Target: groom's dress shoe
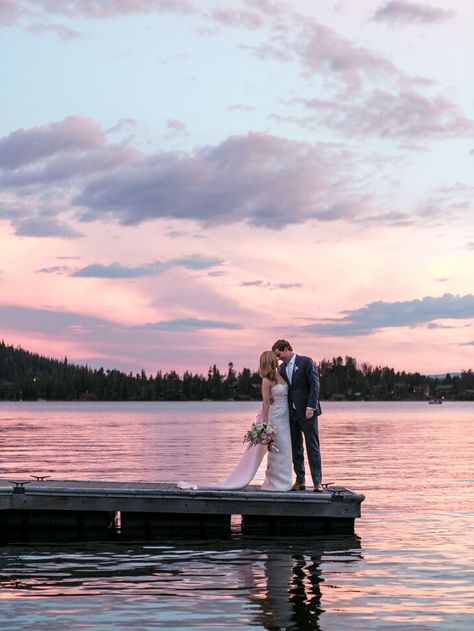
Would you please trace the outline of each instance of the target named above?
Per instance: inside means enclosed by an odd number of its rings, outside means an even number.
[[[324,490],[321,484],[319,484],[314,486],[314,492],[323,492]]]
[[[296,481],[293,485],[291,489],[293,491],[304,491],[306,488],[305,483]]]

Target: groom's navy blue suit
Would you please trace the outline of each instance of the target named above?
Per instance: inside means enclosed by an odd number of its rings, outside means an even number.
[[[285,362],[280,365],[280,374],[289,386],[288,395],[292,449],[293,465],[297,480],[300,484],[305,482],[303,435],[304,434],[309,465],[314,486],[321,484],[322,477],[320,447],[318,431],[318,416],[322,413],[319,401],[320,389],[319,377],[316,366],[311,358],[303,356],[295,355],[294,367],[290,383],[287,375]],[[314,409],[314,416],[310,419],[306,419],[306,411],[308,407]]]

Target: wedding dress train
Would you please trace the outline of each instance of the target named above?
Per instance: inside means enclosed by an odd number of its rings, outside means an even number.
[[[255,476],[264,457],[268,453],[268,461],[265,480],[261,488],[270,491],[290,491],[292,480],[291,438],[289,424],[288,402],[287,397],[289,387],[285,384],[277,384],[272,387],[271,392],[273,400],[269,412],[269,421],[277,430],[276,438],[273,444],[276,449],[269,452],[266,445],[260,445],[252,446],[246,449],[236,466],[225,479],[219,482],[202,485],[190,482],[179,481],[177,486],[182,489],[201,489],[234,490],[241,489],[249,484]]]

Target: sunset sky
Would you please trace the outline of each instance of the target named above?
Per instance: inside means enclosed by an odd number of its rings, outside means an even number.
[[[404,1],[355,0],[220,0],[0,0],[0,66],[2,79],[0,133],[0,340],[42,354],[107,368],[206,372],[210,364],[256,367],[260,353],[281,337],[291,340],[296,351],[318,360],[348,354],[366,362],[430,374],[474,368],[474,235],[472,194],[474,189],[474,83],[472,79],[474,4],[467,0]]]

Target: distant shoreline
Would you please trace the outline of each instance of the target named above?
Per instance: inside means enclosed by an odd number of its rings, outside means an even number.
[[[203,403],[220,403],[224,404],[241,403],[260,403],[262,399],[245,399],[241,400],[235,399],[231,400],[213,399],[147,399],[129,399],[125,400],[119,399],[92,399],[87,399],[20,399],[1,399],[0,404],[5,403],[36,403],[40,404],[45,403],[79,403],[92,404],[96,403],[100,404],[105,403],[184,403],[188,404]],[[340,403],[344,404],[355,403],[413,403],[429,404],[430,400],[410,399],[320,399],[321,403],[326,404],[331,403]],[[442,401],[443,404],[464,403],[474,403],[474,399],[446,399]]]
[[[247,368],[237,371],[231,361],[222,373],[216,364],[210,366],[206,375],[186,371],[181,375],[172,370],[167,372],[158,371],[153,375],[142,372],[126,374],[118,370],[94,369],[69,363],[66,357],[62,360],[48,358],[8,345],[0,341],[0,401],[90,401],[261,401],[261,379],[258,373]],[[474,374],[472,370],[432,377],[416,373],[400,372],[386,366],[373,366],[348,356],[344,357],[338,356],[331,359],[323,359],[317,365],[320,383],[320,400],[325,401],[383,401],[474,400]]]

